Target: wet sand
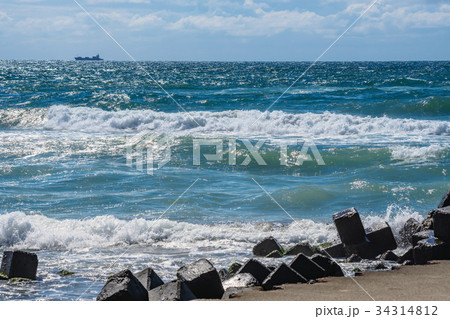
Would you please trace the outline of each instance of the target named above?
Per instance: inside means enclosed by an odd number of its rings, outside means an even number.
[[[302,284],[291,284],[283,285],[280,289],[269,291],[262,291],[259,287],[242,292],[230,300],[255,301],[275,301],[288,300],[293,301],[297,300],[310,301],[351,301],[355,300],[366,301],[374,300],[379,301],[418,301],[422,300],[445,301],[450,300],[450,261],[433,261],[426,265],[403,266],[398,269],[390,271],[364,272],[362,276],[352,278],[338,277],[330,277],[319,279],[317,283],[312,285]]]

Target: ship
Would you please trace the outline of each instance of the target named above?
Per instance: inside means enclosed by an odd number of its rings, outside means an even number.
[[[98,53],[96,56],[90,57],[75,57],[75,60],[80,61],[103,61],[102,57],[101,59]]]

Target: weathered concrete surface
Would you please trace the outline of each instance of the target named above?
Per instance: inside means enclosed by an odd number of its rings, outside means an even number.
[[[200,259],[200,260],[180,268],[177,272],[177,278],[185,282],[192,292],[197,298],[212,299],[220,299],[224,292],[219,274],[213,265],[207,259]]]
[[[326,256],[320,254],[316,254],[311,257],[312,262],[313,261],[320,266],[325,270],[325,276],[333,276],[337,277],[344,276],[344,273],[342,269],[337,262]]]
[[[447,207],[440,208],[436,210],[433,216],[433,218],[434,236],[442,240],[450,243],[450,206],[445,206]]]
[[[241,274],[237,274],[223,282],[223,287],[226,291],[229,288],[243,288],[250,287],[258,285],[258,281],[257,280],[254,276],[249,273],[239,273]]]
[[[293,246],[286,250],[285,255],[291,255],[295,256],[301,253],[309,257],[313,255],[314,253],[312,248],[309,243],[305,242],[304,243],[300,243]]]
[[[147,268],[135,274],[135,276],[148,291],[153,289],[164,284],[164,283],[161,279],[152,268]]]
[[[4,251],[1,266],[0,272],[4,273],[8,278],[25,278],[35,280],[38,266],[38,258],[36,254],[17,250],[11,251]]]
[[[441,200],[441,201],[438,206],[438,208],[442,208],[445,207],[450,206],[450,189],[448,189],[446,194],[445,194]]]
[[[250,259],[239,269],[238,274],[241,273],[249,273],[258,280],[258,284],[261,284],[270,273],[271,272],[267,267],[257,260],[255,259]]]
[[[273,271],[269,274],[262,284],[263,289],[270,290],[274,288],[274,286],[278,286],[283,284],[292,283],[306,283],[308,280],[284,263],[282,263]]]
[[[289,265],[292,269],[308,280],[320,278],[325,276],[325,271],[323,268],[306,256],[302,254],[297,255]]]
[[[256,256],[264,257],[276,250],[277,251],[281,252],[284,250],[283,249],[276,239],[271,236],[264,239],[258,243],[253,247],[253,255]]]
[[[350,208],[343,211],[337,213],[333,215],[333,220],[336,226],[341,242],[345,245],[349,245],[358,244],[366,240],[366,236],[364,228],[360,218],[359,214],[355,208]]]
[[[372,244],[377,254],[381,254],[389,250],[394,250],[397,248],[397,244],[391,228],[386,222],[384,222],[373,226],[370,228],[366,235],[369,240]]]
[[[97,301],[148,301],[148,292],[138,279],[132,274],[130,270],[126,269],[109,277],[106,283],[97,297]]]
[[[148,296],[149,301],[188,301],[196,299],[196,297],[189,288],[183,281],[179,280],[174,280],[174,281],[167,283],[149,291]]]
[[[342,258],[346,256],[346,251],[345,253],[344,247],[342,243],[338,243],[324,249],[321,249],[326,253],[324,254],[333,258]]]

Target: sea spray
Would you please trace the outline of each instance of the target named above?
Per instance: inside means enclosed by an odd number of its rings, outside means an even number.
[[[72,107],[65,105],[54,105],[47,109],[40,108],[20,109],[6,109],[0,110],[0,126],[6,128],[43,128],[49,130],[61,130],[95,132],[137,132],[145,130],[155,131],[161,133],[173,133],[179,136],[209,135],[211,137],[227,136],[232,137],[262,137],[266,136],[279,137],[287,136],[336,139],[352,137],[363,139],[375,134],[382,138],[386,136],[396,137],[431,136],[450,136],[450,126],[448,121],[423,120],[349,115],[334,113],[326,111],[322,113],[289,113],[281,111],[272,111],[260,118],[263,113],[257,110],[239,110],[215,112],[205,111],[197,111],[189,112],[189,116],[182,112],[169,113],[150,110],[134,110],[106,111],[98,108],[78,107]]]
[[[26,214],[22,212],[14,212],[0,215],[0,245],[11,248],[40,250],[45,249],[65,249],[102,248],[135,245],[146,245],[164,248],[176,248],[190,250],[200,250],[206,246],[214,247],[218,252],[223,249],[238,250],[245,254],[248,247],[267,236],[273,236],[286,246],[308,240],[312,245],[338,240],[336,230],[331,220],[331,213],[329,223],[322,223],[307,219],[292,221],[285,224],[261,222],[227,222],[208,224],[197,224],[186,222],[179,222],[164,218],[155,220],[151,219],[135,218],[126,220],[107,215],[81,219],[56,219],[37,214]],[[385,215],[362,214],[362,219],[367,228],[384,220],[389,223],[396,236],[408,218],[424,219],[422,214],[413,210],[392,205],[387,207]]]

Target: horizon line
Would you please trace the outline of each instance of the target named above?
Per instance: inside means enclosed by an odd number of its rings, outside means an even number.
[[[54,61],[84,63],[82,62],[91,63],[114,62],[128,62],[132,63],[141,62],[184,62],[182,63],[191,62],[210,62],[233,63],[244,63],[249,62],[256,63],[254,62],[267,63],[276,63],[280,62],[289,63],[309,63],[313,60],[155,60],[136,60],[136,62],[128,60],[118,60],[112,59],[110,60],[104,59],[100,61],[76,61],[74,58],[72,59],[16,59],[0,58],[0,61],[45,61],[49,62]],[[442,59],[422,60],[400,60],[395,59],[391,60],[321,60],[316,63],[343,62],[450,62],[450,59],[446,60]]]

